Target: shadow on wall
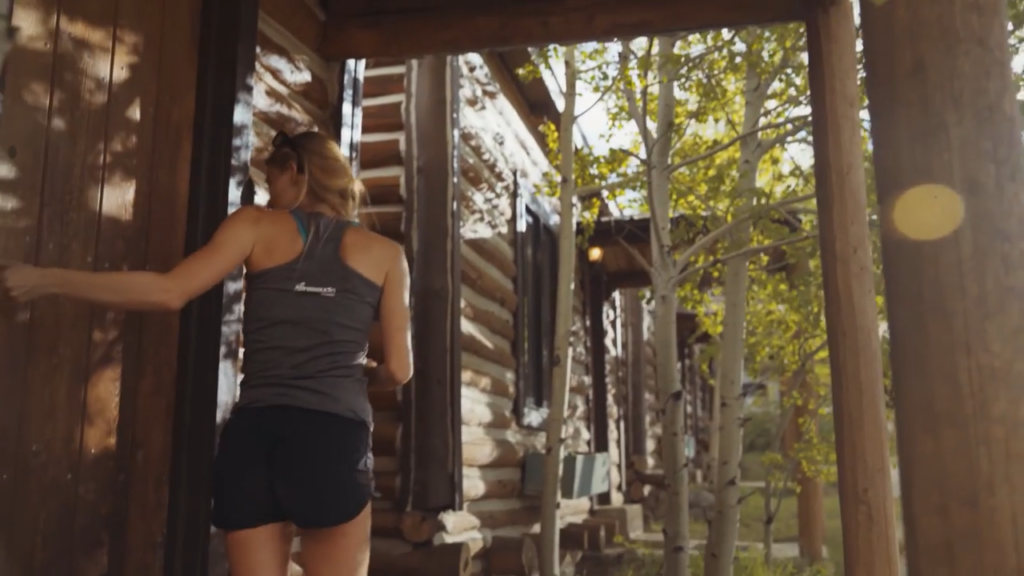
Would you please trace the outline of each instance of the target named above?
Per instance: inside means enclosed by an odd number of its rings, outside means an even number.
[[[20,37],[7,62],[4,107],[0,130],[0,258],[40,265],[102,270],[138,269],[167,270],[181,258],[186,214],[194,88],[194,62],[199,10],[168,1],[136,0],[105,1],[63,0],[58,11],[55,0],[17,0],[13,15]],[[0,473],[0,574],[16,576],[36,574],[100,575],[157,574],[162,570],[177,347],[176,313],[124,314],[65,300],[44,299],[32,304],[27,322],[13,321],[20,311],[9,301],[0,302]]]

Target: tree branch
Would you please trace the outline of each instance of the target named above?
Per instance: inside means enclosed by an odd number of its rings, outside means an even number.
[[[552,81],[553,81],[558,91],[560,96],[564,99],[566,94],[564,89],[559,81],[556,73],[548,58],[544,58],[544,63],[547,68],[551,74]]]
[[[690,165],[707,159],[733,146],[745,138],[763,131],[780,128],[787,126],[804,117],[796,117],[781,122],[759,126],[749,131],[734,137],[700,154],[671,164],[668,168],[668,173],[672,174]],[[577,189],[577,195],[588,195],[603,191],[614,191],[642,181],[646,175],[643,171],[605,184],[588,186]],[[647,145],[645,142],[645,150]]]
[[[676,276],[676,283],[680,283],[686,278],[692,275],[737,258],[762,253],[766,251],[811,239],[816,237],[814,233],[808,233],[802,235],[778,241],[763,245],[751,246],[714,259],[708,263],[692,268],[685,269]]]
[[[810,115],[804,115],[791,119],[793,126],[772,138],[766,139],[758,139],[758,145],[759,149],[765,152],[784,142],[793,136],[807,129],[810,122]]]
[[[630,84],[632,79],[628,73],[628,69],[631,52],[627,41],[622,41],[621,46],[622,50],[620,51],[619,60],[620,76],[622,80],[621,90],[627,106],[627,112],[636,125],[643,143],[645,153],[649,155],[650,151],[650,132],[645,115],[638,109],[636,92]]]
[[[575,116],[574,121],[579,119],[588,113],[595,108],[598,104],[602,102],[615,86],[614,80],[607,85],[594,102],[584,110]]]
[[[814,198],[814,193],[784,200],[771,204],[758,207],[748,213],[729,222],[704,236],[684,251],[676,260],[678,264],[677,277],[683,275],[686,271],[685,266],[693,257],[702,252],[714,242],[730,233],[736,226],[747,221],[751,220],[763,212],[805,201]]]
[[[776,123],[757,126],[722,143],[717,145],[702,153],[692,157],[682,160],[670,165],[669,170],[671,174],[685,167],[708,158],[725,150],[738,143],[744,139],[764,131],[774,129],[785,127],[799,120],[804,117],[797,117]]]

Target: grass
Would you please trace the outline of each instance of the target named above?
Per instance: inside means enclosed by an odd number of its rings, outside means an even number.
[[[827,486],[824,491],[825,541],[830,560],[836,567],[836,576],[842,576],[842,557],[843,553],[838,492],[836,486]],[[762,543],[764,526],[764,501],[762,492],[756,492],[743,501],[740,514],[739,541]],[[797,520],[796,497],[791,494],[783,499],[773,526],[773,534],[775,542],[795,542],[797,538]],[[691,522],[691,539],[707,539],[707,525],[700,521]],[[751,489],[743,489],[744,495]]]

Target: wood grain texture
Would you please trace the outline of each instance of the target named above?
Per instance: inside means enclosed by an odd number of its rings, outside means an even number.
[[[1024,176],[1020,119],[1008,45],[1006,4],[997,0],[969,0],[940,11],[927,2],[908,0],[875,6],[868,1],[861,4],[866,79],[878,196],[883,219],[882,248],[889,324],[908,569],[912,576],[1024,573],[1024,533],[1018,524],[1024,516],[1024,399],[1024,360],[1017,345],[1024,337],[1024,253],[1022,239]],[[902,235],[892,220],[893,206],[906,190],[922,184],[942,184],[958,194],[965,207],[964,219],[950,235],[931,241],[913,241]]]
[[[50,132],[47,128],[47,116],[53,104],[53,91],[57,81],[54,68],[57,2],[39,0],[15,3],[12,17],[14,26],[27,27],[31,36],[18,39],[7,59],[5,112],[0,123],[0,138],[6,152],[4,161],[16,167],[17,178],[7,184],[6,189],[15,202],[15,209],[5,215],[0,230],[0,257],[31,263],[38,262],[37,254],[52,240],[41,234],[38,224],[44,216],[44,182],[46,177]],[[38,526],[31,515],[39,512],[40,502],[28,500],[28,489],[42,471],[32,444],[37,433],[33,432],[33,407],[46,401],[38,397],[50,389],[34,383],[37,372],[32,359],[32,336],[46,326],[46,314],[39,324],[35,309],[0,300],[0,361],[5,367],[5,377],[0,380],[0,526],[2,533],[0,545],[6,552],[0,559],[0,569],[16,573],[30,573],[35,570],[34,541]],[[31,529],[23,530],[24,522],[29,522]]]
[[[458,175],[453,169],[451,159],[457,146],[458,104],[458,70],[446,57],[429,57],[416,62],[415,72],[408,80],[415,85],[411,105],[414,114],[413,127],[415,179],[413,184],[415,253],[412,271],[414,358],[417,372],[413,384],[412,483],[410,487],[414,509],[431,510],[457,506],[462,496],[458,489],[461,457],[459,394],[461,386],[457,376],[461,354],[459,261],[457,255],[460,238],[458,203],[459,194]]]
[[[487,49],[600,40],[656,33],[773,23],[803,19],[805,12],[804,0],[725,0],[721,2],[648,0],[621,2],[614,0],[562,0],[533,4],[527,9],[519,2],[504,0],[485,3],[446,3],[382,6],[376,5],[363,11],[348,9],[345,2],[334,2],[329,11],[320,51],[329,59],[410,56],[462,53]]]
[[[898,573],[894,505],[889,469],[888,440],[871,248],[867,218],[867,203],[859,116],[860,102],[857,79],[853,9],[848,2],[841,2],[815,11],[808,21],[809,82],[811,89],[817,202],[819,211],[822,268],[835,415],[836,441],[846,575],[894,576]]]
[[[151,196],[146,255],[147,268],[160,271],[170,270],[183,256],[187,216],[198,54],[201,2],[193,0],[184,4],[166,1],[161,30],[161,50],[176,56],[158,60],[160,83],[151,117],[154,139],[152,152],[154,157],[147,184]],[[161,573],[164,566],[164,538],[166,525],[176,381],[179,318],[176,314],[144,315],[139,339],[141,372],[136,400],[132,455],[127,495],[130,500],[125,533],[125,563],[123,569],[126,574]]]
[[[19,209],[6,214],[0,228],[1,256],[51,266],[106,270],[149,267],[165,269],[181,256],[174,235],[183,233],[194,93],[195,36],[186,32],[197,25],[198,2],[177,5],[175,17],[163,19],[163,2],[72,0],[56,3],[17,1],[13,21],[24,33],[10,56],[7,72],[8,90],[0,137],[18,176],[5,187],[18,201]],[[0,354],[16,353],[16,358],[0,358],[6,370],[0,386],[0,564],[0,573],[82,575],[156,573],[162,568],[162,535],[166,506],[157,490],[131,490],[141,482],[166,477],[172,403],[175,356],[173,317],[155,330],[171,345],[155,344],[147,358],[153,363],[153,394],[138,394],[142,341],[137,314],[117,314],[66,300],[52,299],[35,303],[29,323],[16,325],[8,303],[0,313]],[[132,443],[139,436],[154,439],[142,463]],[[160,60],[166,42],[183,58],[178,63]],[[162,225],[148,227],[151,211],[157,211]],[[157,133],[164,139],[158,152]]]

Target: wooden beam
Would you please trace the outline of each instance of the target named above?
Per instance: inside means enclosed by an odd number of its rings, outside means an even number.
[[[853,9],[848,1],[839,1],[816,9],[809,17],[807,27],[817,203],[820,221],[820,239],[827,328],[835,411],[836,443],[844,548],[845,573],[851,576],[896,576],[898,559],[881,360],[871,247],[867,218],[867,204],[859,111],[860,101],[857,79]]]
[[[170,576],[204,574],[208,566],[211,478],[216,432],[219,380],[222,362],[228,364],[227,377],[234,381],[240,317],[225,318],[222,313],[233,314],[243,294],[240,269],[221,284],[187,305],[181,313],[171,467],[163,574]],[[192,253],[206,244],[228,213],[241,206],[243,187],[248,178],[251,149],[252,97],[259,1],[255,0],[231,0],[219,2],[203,1],[199,40],[200,63],[197,80],[185,254]],[[225,343],[235,356],[221,358]]]
[[[901,0],[880,5],[862,1],[861,16],[876,181],[883,220],[882,237],[884,272],[892,350],[891,356],[908,569],[911,575],[1024,574],[1024,533],[1018,525],[1024,516],[1024,405],[1024,360],[1018,347],[1024,328],[1021,297],[1024,293],[1024,205],[1020,204],[1024,180],[1021,122],[1007,41],[1007,6],[1000,0],[974,0],[938,10],[936,4],[919,0]],[[953,202],[940,215],[926,200],[943,198],[963,202],[963,220],[945,218],[959,212]],[[902,217],[906,209],[921,220],[909,224]],[[937,219],[953,223],[943,230]]]
[[[417,236],[417,215],[418,198],[415,187],[417,170],[416,161],[416,116],[411,104],[415,101],[416,85],[415,81],[418,62],[414,60],[408,60],[404,62],[405,69],[403,82],[405,86],[403,109],[404,113],[403,121],[404,127],[403,183],[399,185],[400,193],[404,194],[404,212],[402,221],[403,243],[410,272],[415,271]],[[415,372],[412,381],[399,391],[400,397],[399,416],[402,423],[400,439],[400,446],[405,448],[400,450],[398,455],[399,471],[399,488],[395,505],[397,510],[410,510],[412,495],[413,459],[412,442],[414,429],[416,389],[412,386],[416,382]],[[415,321],[413,317],[413,329],[415,332]],[[411,306],[414,299],[411,292]]]
[[[650,218],[609,218],[597,221],[589,235],[584,238],[592,246],[599,246],[606,247],[625,243],[638,248],[650,245]],[[703,224],[697,220],[698,216],[678,215],[672,218],[671,225],[674,230],[685,230],[692,239],[696,239],[698,235],[704,233]],[[577,232],[578,236],[583,236],[586,232],[581,226]]]
[[[415,243],[412,277],[415,382],[406,388],[413,400],[411,505],[416,510],[458,509],[461,504],[461,350],[460,189],[453,159],[458,147],[458,102],[459,68],[456,58],[432,56],[415,61],[410,81],[415,84],[411,102],[414,176],[412,193],[415,197],[414,229]]]
[[[260,10],[278,26],[286,31],[308,49],[315,52],[322,42],[324,30],[324,21],[321,17],[307,2],[294,0],[259,0]],[[330,60],[344,60],[347,58],[335,58]]]
[[[628,392],[627,397],[628,407],[629,451],[628,456],[647,456],[647,436],[646,405],[644,371],[644,354],[645,344],[643,326],[643,308],[639,291],[629,290],[623,293],[625,305],[624,309],[627,326],[626,331],[626,346],[627,378]]]
[[[356,12],[346,9],[344,2],[332,2],[320,51],[328,60],[358,57],[400,57],[430,54],[450,54],[496,48],[590,41],[659,33],[766,24],[802,20],[806,14],[804,0],[637,0],[626,2],[615,0],[557,0],[532,4],[527,8],[512,0],[494,0],[455,7],[447,6],[434,9],[415,7],[388,12],[386,7],[370,12]]]
[[[593,229],[586,238],[588,245],[605,247],[625,243],[632,246],[649,245],[650,241],[650,218],[630,218],[628,219],[614,219],[600,220],[594,224]],[[577,235],[587,234],[581,226],[577,231]]]
[[[620,272],[607,274],[606,279],[606,285],[608,290],[635,288],[643,288],[651,286],[651,278],[649,273],[644,270],[636,270],[638,271]]]
[[[592,387],[591,394],[592,450],[597,453],[609,452],[610,444],[608,405],[608,378],[606,360],[606,329],[604,321],[606,293],[603,271],[599,265],[586,263],[585,258],[581,258],[589,277],[587,298]],[[598,505],[611,505],[611,492],[604,492],[596,496]]]

